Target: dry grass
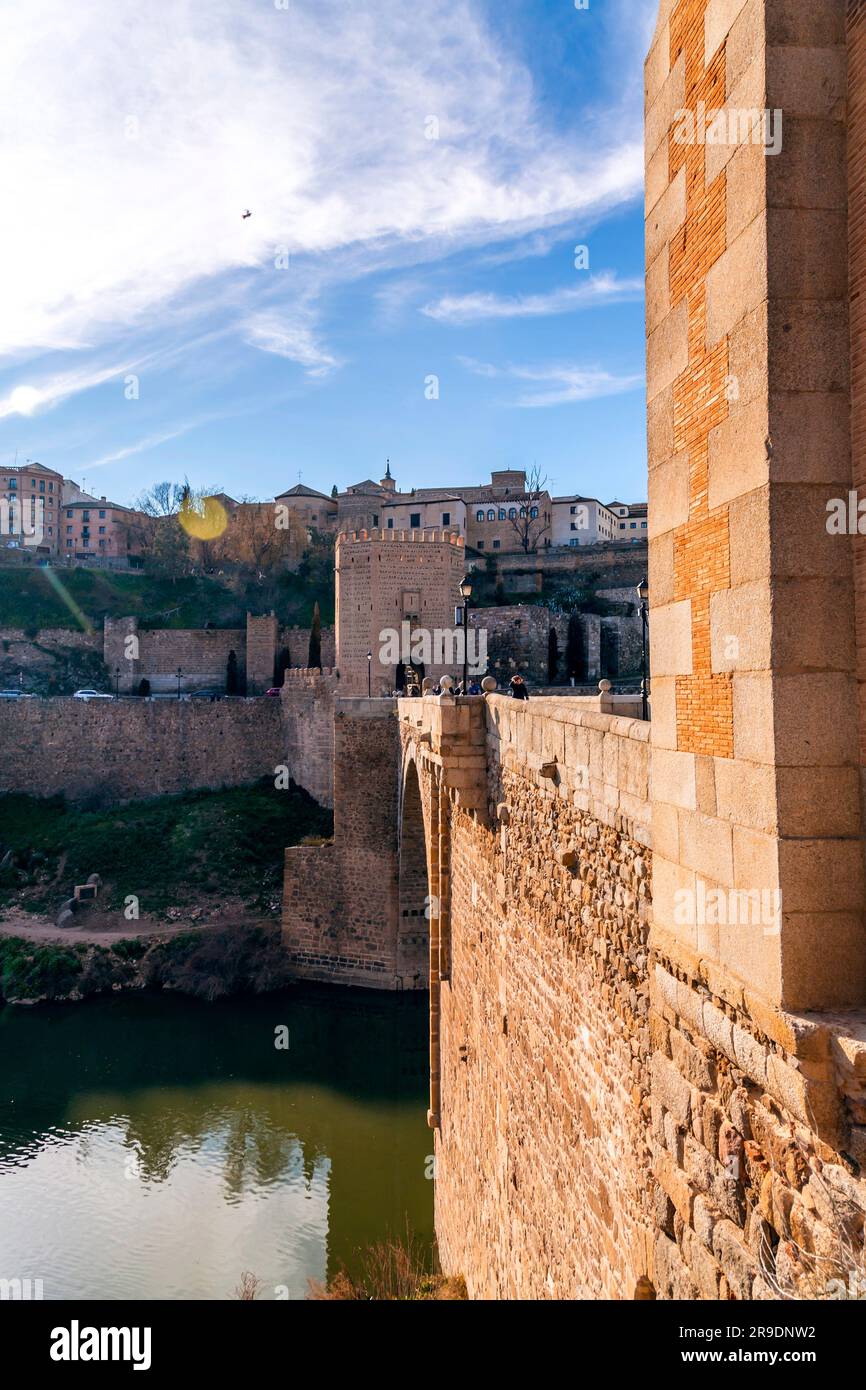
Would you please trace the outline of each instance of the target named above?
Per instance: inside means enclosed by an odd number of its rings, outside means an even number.
[[[372,1245],[363,1255],[360,1275],[354,1278],[343,1268],[326,1284],[310,1281],[308,1299],[316,1301],[463,1301],[468,1298],[463,1277],[451,1278],[432,1272],[429,1267],[430,1262],[422,1242],[408,1232],[403,1242],[391,1239]]]

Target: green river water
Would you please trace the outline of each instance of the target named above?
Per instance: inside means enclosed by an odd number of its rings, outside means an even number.
[[[432,1239],[432,1184],[426,1173],[433,1138],[426,1125],[427,997],[299,987],[292,992],[206,1004],[170,994],[123,996],[75,1004],[0,1008],[0,1279],[41,1279],[45,1299],[222,1299],[231,1297],[245,1270],[259,1277],[262,1298],[305,1298],[309,1279],[323,1280],[342,1264],[357,1270],[359,1249],[408,1229],[427,1243]],[[289,1050],[275,1048],[275,1029],[288,1028]]]

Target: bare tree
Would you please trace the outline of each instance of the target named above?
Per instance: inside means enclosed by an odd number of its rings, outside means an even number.
[[[189,493],[189,486],[186,482],[182,484],[166,480],[155,484],[139,496],[135,504],[136,509],[148,516],[155,518],[176,515]]]
[[[542,478],[539,467],[535,466],[527,476],[524,493],[516,516],[510,518],[510,523],[518,538],[522,550],[527,554],[537,549],[540,542],[550,528],[550,514],[547,508],[549,501],[546,476]]]

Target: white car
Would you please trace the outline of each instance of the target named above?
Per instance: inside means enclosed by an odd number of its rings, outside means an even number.
[[[24,692],[18,689],[6,689],[0,691],[0,700],[13,700],[37,698],[32,692]]]
[[[95,700],[111,700],[115,697],[110,694],[99,692],[93,689],[82,689],[75,692],[73,698],[86,701]]]

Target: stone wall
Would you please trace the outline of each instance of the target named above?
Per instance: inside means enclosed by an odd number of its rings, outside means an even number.
[[[283,903],[283,939],[298,978],[387,989],[402,988],[403,980],[397,976],[398,924],[396,827],[399,784],[398,732],[392,700],[339,699],[334,707],[334,842],[330,845],[293,847],[286,850]]]
[[[322,805],[330,807],[334,806],[334,703],[341,686],[338,674],[332,670],[290,668],[286,671],[280,701],[282,725],[282,744],[283,758],[292,778]]]
[[[248,694],[260,694],[273,685],[276,661],[281,651],[287,647],[293,668],[305,668],[308,660],[310,629],[279,627],[273,615],[248,615],[246,628],[162,629],[140,628],[136,617],[105,618],[102,644],[105,663],[113,685],[119,667],[119,688],[122,693],[134,693],[142,679],[147,679],[155,692],[174,692],[178,685],[177,670],[181,668],[181,690],[225,688],[230,653],[235,653],[240,681],[249,683]],[[334,665],[335,637],[333,628],[323,628],[321,636],[322,665],[325,669]]]
[[[69,699],[48,699],[4,703],[0,723],[0,793],[18,792],[40,797],[63,793],[72,801],[95,801],[106,804],[202,788],[242,785],[273,774],[284,758],[280,702],[272,699],[207,701],[135,700],[86,702]]]
[[[495,695],[485,700],[426,699],[399,702],[404,778],[419,780],[418,795],[405,797],[398,826],[400,903],[418,894],[418,855],[410,856],[407,894],[401,853],[423,823],[428,877],[431,1019],[431,1123],[437,1131],[436,1228],[445,1269],[465,1276],[471,1297],[635,1298],[776,1299],[831,1295],[834,1279],[845,1286],[862,1257],[866,1191],[866,1023],[863,1012],[786,1012],[713,956],[689,951],[650,914],[656,886],[652,860],[649,725],[589,711],[574,698],[542,699],[523,706]],[[765,941],[779,938],[756,917],[750,932]]]
[[[440,988],[441,1094],[437,1140],[436,1231],[445,1268],[464,1272],[472,1298],[633,1298],[639,1279],[651,1270],[651,1203],[646,1188],[649,1055],[646,939],[650,888],[647,725],[579,711],[571,700],[550,699],[524,707],[494,696],[487,712],[487,817],[460,806],[452,807],[448,968]]]
[[[368,690],[368,651],[373,655],[369,671],[374,698],[394,691],[398,674],[397,661],[383,660],[385,633],[400,633],[403,622],[408,621],[413,632],[455,631],[455,607],[460,604],[459,582],[465,573],[466,555],[463,539],[443,531],[409,532],[384,530],[339,535],[336,547],[336,603],[337,661],[346,695],[366,695]],[[426,662],[426,674],[435,678],[451,672],[453,664]]]

